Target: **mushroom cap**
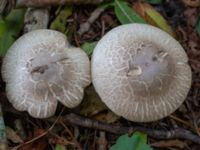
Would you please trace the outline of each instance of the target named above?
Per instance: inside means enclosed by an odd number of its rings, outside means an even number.
[[[3,79],[6,83],[6,90],[7,96],[9,100],[13,105],[17,109],[21,111],[28,111],[31,116],[38,118],[46,118],[51,116],[55,113],[57,105],[57,101],[59,101],[67,107],[72,108],[78,105],[82,100],[84,91],[84,87],[90,84],[90,66],[89,59],[85,53],[80,49],[71,47],[67,41],[66,36],[59,32],[51,30],[44,29],[40,30],[36,30],[25,34],[16,41],[11,47],[8,51],[4,59],[3,58],[2,73]]]
[[[191,69],[188,64],[188,58],[182,46],[171,36],[158,28],[148,25],[135,23],[135,24],[124,25],[117,27],[106,34],[98,43],[93,53],[91,65],[92,71],[92,81],[95,88],[104,103],[116,114],[132,121],[143,122],[148,122],[157,120],[167,116],[173,112],[182,104],[186,97],[191,85]]]

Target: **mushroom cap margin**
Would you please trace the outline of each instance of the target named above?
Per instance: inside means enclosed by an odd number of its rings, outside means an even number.
[[[70,68],[77,67],[75,68],[86,67],[87,65],[87,71],[72,71],[68,71],[73,75],[75,80],[80,79],[80,75],[87,73],[87,81],[73,81],[73,85],[77,85],[71,88],[71,91],[66,91],[69,93],[60,92],[62,95],[59,97],[64,98],[61,102],[65,105],[68,100],[76,99],[76,102],[70,102],[67,106],[71,108],[77,106],[81,102],[83,95],[83,88],[89,84],[90,84],[90,75],[88,75],[89,65],[89,60],[84,52],[80,50],[76,50],[79,60],[73,54],[69,49],[75,49],[70,46],[67,40],[65,35],[59,32],[51,30],[44,29],[40,30],[36,30],[25,34],[16,41],[11,47],[8,51],[3,61],[2,70],[2,75],[3,79],[6,83],[6,90],[7,96],[9,100],[13,105],[17,109],[21,111],[28,111],[31,116],[38,118],[46,118],[51,116],[55,113],[57,105],[57,100],[61,100],[50,88],[54,88],[55,91],[57,87],[55,83],[51,85],[52,87],[40,80],[40,82],[36,81],[37,83],[37,93],[35,94],[45,92],[44,98],[32,96],[35,91],[35,87],[25,82],[29,75],[27,75],[27,62],[31,60],[39,54],[42,59],[38,58],[39,61],[35,61],[33,64],[37,65],[37,62],[44,63],[48,63],[53,60],[67,56],[71,62],[76,62],[75,64],[69,64]],[[77,62],[80,60],[82,63],[82,60],[86,60],[86,63],[83,65]],[[74,93],[76,95],[77,92],[80,97],[73,97]],[[44,87],[49,89],[45,91],[40,89]],[[59,55],[54,55],[55,51],[59,53]],[[60,67],[63,62],[59,62]],[[69,57],[68,55],[69,51],[71,53]],[[47,58],[48,56],[52,56],[52,58]],[[64,83],[63,81],[63,87],[66,87]],[[31,82],[36,82],[31,79]],[[59,72],[57,75],[60,76]],[[55,68],[55,65],[52,67]],[[67,78],[63,79],[66,80]],[[52,85],[56,86],[54,87]]]
[[[114,113],[127,119],[132,121],[143,122],[148,122],[157,120],[167,116],[173,112],[182,104],[186,97],[191,85],[191,70],[188,64],[188,59],[186,54],[184,50],[180,44],[173,38],[169,35],[163,31],[155,27],[148,25],[135,23],[135,24],[122,25],[108,32],[98,43],[93,53],[91,65],[92,69],[92,81],[95,88],[102,100]],[[164,85],[168,86],[167,91],[163,91],[161,94],[155,95],[137,95],[137,92],[135,92],[134,85],[130,85],[130,80],[127,79],[127,74],[123,73],[125,69],[128,68],[127,64],[128,58],[122,56],[127,56],[127,49],[134,48],[137,44],[138,40],[143,42],[147,41],[157,45],[166,51],[169,55],[172,60],[173,65],[172,68],[175,74],[170,76],[168,83],[164,83]]]

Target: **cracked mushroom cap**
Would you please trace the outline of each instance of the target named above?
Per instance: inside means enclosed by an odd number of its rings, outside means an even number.
[[[153,26],[142,24],[129,24],[120,26],[112,30],[101,39],[94,50],[92,58],[92,81],[95,88],[104,103],[116,114],[132,121],[143,122],[155,121],[167,116],[173,112],[182,104],[186,97],[191,85],[191,70],[188,64],[188,58],[182,46],[172,37],[163,31]]]
[[[78,105],[82,100],[85,87],[90,84],[90,67],[89,60],[86,54],[80,49],[71,47],[67,41],[65,35],[59,32],[51,30],[44,29],[42,30],[36,30],[25,34],[16,41],[11,47],[8,51],[3,61],[2,72],[3,79],[6,83],[6,88],[7,96],[9,100],[13,105],[17,109],[21,111],[28,111],[31,116],[38,118],[46,118],[52,116],[55,112],[57,105],[57,100],[67,107],[72,108]]]

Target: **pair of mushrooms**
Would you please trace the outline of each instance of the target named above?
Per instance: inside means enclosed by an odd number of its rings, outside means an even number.
[[[91,79],[96,90],[104,103],[116,114],[132,121],[145,122],[154,121],[162,118],[173,112],[182,104],[186,97],[191,85],[191,70],[188,64],[188,59],[184,50],[178,42],[168,34],[153,26],[142,24],[129,24],[117,27],[106,34],[98,43],[93,53],[91,64],[91,78],[90,75],[90,65],[88,57],[81,49],[70,46],[64,34],[50,30],[39,30],[33,31],[24,35],[15,42],[6,55],[3,62],[2,72],[3,78],[6,83],[6,89],[8,98],[15,108],[22,111],[28,111],[31,116],[39,118],[44,118],[54,115],[58,101],[70,108],[77,106],[83,98],[84,88],[90,84]]]

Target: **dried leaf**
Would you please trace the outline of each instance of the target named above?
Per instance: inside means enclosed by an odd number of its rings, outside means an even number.
[[[17,150],[45,150],[47,146],[47,144],[48,144],[45,136],[42,137],[36,140],[34,140],[31,142],[27,144],[20,146]],[[27,141],[31,141],[31,139],[35,139],[34,138],[39,136],[45,132],[47,131],[43,129],[35,129],[34,131],[34,135],[28,138]]]
[[[95,91],[93,86],[88,86],[90,87],[86,88],[85,95],[84,99],[80,106],[80,114],[84,115],[85,116],[93,116],[107,109],[107,108]]]
[[[66,145],[64,146],[71,145],[75,145],[75,142],[73,140],[69,139],[68,139],[65,137],[61,136],[57,136],[56,139],[55,138],[53,142],[60,145]]]
[[[179,140],[167,140],[163,141],[159,141],[151,144],[152,146],[157,147],[163,147],[161,148],[166,147],[166,148],[173,147],[177,147],[181,149],[183,149],[185,147],[185,143]]]
[[[150,5],[146,3],[136,2],[138,3],[135,3],[133,7],[136,12],[142,16],[145,20],[147,22],[152,25],[156,26],[160,28],[173,36],[175,36],[175,35],[171,27],[170,26],[160,13],[157,11]]]
[[[108,123],[113,123],[119,119],[121,117],[119,116],[118,116],[111,111],[109,110],[105,111],[99,113],[94,116],[95,119]]]
[[[121,24],[136,23],[145,23],[145,21],[130,7],[129,6],[127,2],[120,0],[115,0],[115,13]]]
[[[6,132],[7,138],[13,142],[14,143],[23,143],[24,142],[20,136],[11,128],[7,126],[6,128]]]
[[[200,5],[200,0],[183,0],[184,3],[189,6],[194,7],[199,7]]]
[[[80,114],[85,116],[89,116],[101,121],[107,122],[108,123],[112,123],[116,121],[116,120],[120,118],[120,117],[116,115],[108,109],[104,103],[103,103],[98,95],[95,91],[94,87],[92,86],[88,86],[90,87],[86,88],[85,95],[84,99],[80,106]]]

